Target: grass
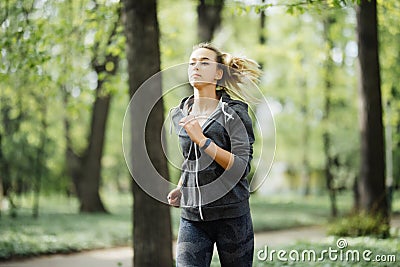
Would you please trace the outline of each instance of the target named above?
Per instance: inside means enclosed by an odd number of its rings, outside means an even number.
[[[40,215],[38,219],[32,218],[30,209],[31,203],[31,197],[25,197],[18,199],[18,218],[10,218],[4,211],[0,220],[0,259],[33,256],[41,254],[66,253],[99,248],[104,248],[131,244],[131,234],[132,230],[131,215],[132,197],[128,194],[124,195],[107,193],[102,197],[111,214],[77,214],[78,204],[77,199],[69,199],[59,196],[48,196],[41,199]],[[255,231],[275,230],[308,225],[323,224],[329,221],[329,202],[327,196],[313,196],[306,198],[294,195],[282,196],[264,196],[252,195],[251,200],[251,205],[254,227]],[[351,201],[350,195],[346,194],[338,197],[339,210],[346,212],[349,208]],[[175,238],[179,225],[179,209],[171,208],[173,231]]]
[[[29,200],[26,198],[21,199],[17,218],[12,218],[3,213],[0,222],[0,259],[6,259],[14,257],[21,257],[32,256],[42,254],[65,253],[100,248],[110,247],[129,244],[131,240],[131,226],[130,222],[131,218],[129,206],[129,196],[120,196],[119,199],[107,199],[112,214],[77,214],[78,204],[75,199],[68,199],[61,197],[52,196],[42,199],[39,218],[35,219],[31,216],[31,211],[26,208]]]
[[[280,195],[278,196],[256,196],[250,198],[254,228],[256,232],[262,231],[277,230],[309,225],[324,224],[330,220],[330,209],[328,196],[312,196],[304,197],[297,195]],[[348,194],[344,194],[338,197],[337,203],[339,211],[343,214],[347,213],[349,211],[351,203],[351,196]]]

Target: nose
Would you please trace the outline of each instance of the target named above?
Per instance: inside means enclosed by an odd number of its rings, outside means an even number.
[[[200,62],[194,62],[193,66],[192,64],[192,69],[197,70],[199,69],[199,66]]]

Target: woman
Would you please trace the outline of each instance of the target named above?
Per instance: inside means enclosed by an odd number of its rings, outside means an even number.
[[[257,81],[261,73],[256,62],[249,59],[234,57],[220,51],[212,45],[207,43],[203,43],[196,46],[191,54],[188,70],[188,77],[194,91],[193,95],[182,100],[179,106],[171,111],[171,115],[185,159],[182,166],[182,174],[177,187],[168,194],[168,200],[170,205],[182,207],[181,218],[177,244],[177,266],[209,266],[213,255],[214,244],[216,244],[221,266],[252,266],[254,247],[254,236],[249,205],[249,187],[246,177],[250,170],[250,162],[252,157],[254,137],[251,120],[248,113],[248,106],[242,101],[246,98],[246,94],[242,87],[248,81]],[[230,95],[234,96],[242,100],[232,100]]]

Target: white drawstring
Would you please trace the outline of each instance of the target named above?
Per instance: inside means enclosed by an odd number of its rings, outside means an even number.
[[[222,102],[222,108],[221,108],[224,115],[228,117],[229,118],[225,121],[228,121],[230,119],[234,119],[232,115],[225,111],[225,110],[224,106],[228,104],[225,102],[220,101]]]
[[[196,142],[195,144],[194,142],[195,156],[196,160],[195,173],[196,186],[198,190],[199,196],[199,211],[201,220],[205,220],[204,219],[202,211],[201,202],[202,204],[202,199],[201,192],[199,184],[198,171],[199,164],[198,163],[197,146]]]
[[[172,128],[173,122],[171,114],[172,108],[168,111],[170,112],[168,114],[170,122],[169,133],[171,136],[172,132]]]
[[[169,133],[171,136],[172,132],[173,120],[171,114],[171,112],[175,109],[179,109],[179,105],[171,108],[170,108],[168,113],[170,124],[169,129]]]

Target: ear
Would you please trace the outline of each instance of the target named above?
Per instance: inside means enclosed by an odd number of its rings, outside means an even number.
[[[223,76],[223,70],[219,68],[218,68],[216,72],[215,78],[216,80],[220,80]]]

